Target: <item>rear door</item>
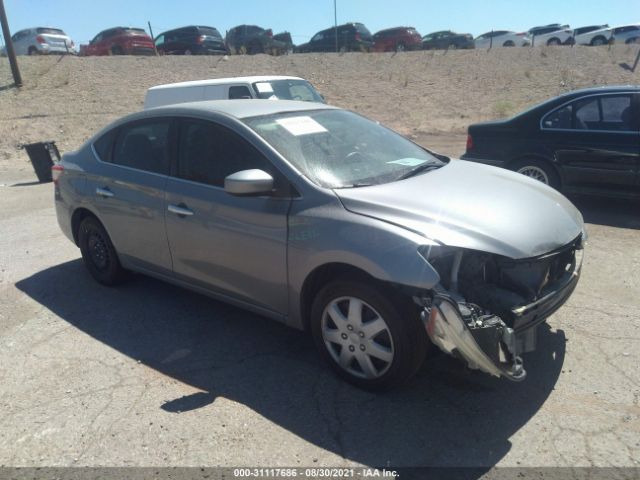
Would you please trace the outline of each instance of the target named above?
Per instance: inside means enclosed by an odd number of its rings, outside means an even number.
[[[638,179],[638,171],[640,164],[640,133],[638,129],[638,95],[631,93],[591,95],[581,98],[559,108],[544,117],[542,121],[542,130],[544,141],[555,153],[555,157],[562,171],[564,186],[569,187],[614,191],[630,193],[637,191]]]
[[[93,197],[92,204],[110,236],[123,262],[144,269],[170,275],[172,270],[171,259],[165,229],[165,188],[168,178],[173,127],[173,121],[167,117],[129,123],[107,134],[94,144],[95,155],[100,159],[88,180],[88,194]]]
[[[167,184],[166,230],[172,254],[174,273],[177,278],[195,285],[278,314],[286,314],[288,301],[286,257],[287,235],[287,214],[292,200],[286,195],[241,197],[228,194],[224,189],[224,177],[238,171],[257,168],[267,171],[275,177],[277,187],[285,182],[281,175],[258,149],[230,128],[214,122],[195,119],[182,119],[180,123],[177,166]]]

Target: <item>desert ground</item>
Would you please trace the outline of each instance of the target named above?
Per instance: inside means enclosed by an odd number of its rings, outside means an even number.
[[[83,269],[78,249],[63,236],[56,223],[51,184],[38,184],[21,144],[54,139],[62,152],[72,150],[110,121],[142,108],[145,89],[158,83],[253,74],[291,74],[308,78],[331,103],[372,117],[432,149],[456,157],[464,151],[467,126],[473,122],[504,117],[563,92],[586,86],[640,83],[640,71],[632,73],[619,65],[633,63],[639,46],[535,48],[389,54],[311,54],[283,56],[181,57],[19,58],[25,87],[13,88],[7,59],[0,61],[0,466],[334,466],[375,465],[379,466],[640,467],[640,204],[634,202],[578,197],[572,199],[583,212],[590,234],[581,282],[569,302],[540,329],[538,350],[525,356],[528,378],[519,384],[468,371],[452,358],[438,356],[429,360],[416,379],[401,390],[379,395],[359,391],[336,379],[319,360],[307,335],[201,296],[139,275],[121,288],[100,288]]]

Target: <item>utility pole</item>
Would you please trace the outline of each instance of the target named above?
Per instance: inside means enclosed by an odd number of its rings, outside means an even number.
[[[334,19],[335,39],[335,49],[337,53],[338,51],[338,39],[337,20],[337,0],[334,0]]]
[[[7,55],[9,59],[10,64],[14,80],[15,87],[21,87],[23,83],[18,66],[12,41],[7,19],[3,0],[0,0],[0,21],[4,36]]]

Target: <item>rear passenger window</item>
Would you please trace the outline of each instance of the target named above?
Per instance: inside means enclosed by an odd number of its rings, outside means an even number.
[[[227,176],[239,171],[250,169],[260,169],[266,171],[276,178],[275,170],[269,161],[245,140],[234,132],[224,127],[210,122],[194,121],[183,121],[180,131],[178,169],[178,176],[183,179],[220,187],[224,187],[224,180]]]
[[[168,137],[170,124],[170,120],[157,120],[124,126],[120,128],[114,145],[112,163],[128,167],[165,175],[169,173]]]
[[[558,129],[567,129],[597,131],[633,131],[631,96],[627,94],[620,95],[605,95],[586,98],[577,100],[570,104],[546,115],[543,120],[543,128]]]
[[[251,99],[252,97],[250,92],[247,86],[231,86],[229,88],[229,92],[228,99]]]

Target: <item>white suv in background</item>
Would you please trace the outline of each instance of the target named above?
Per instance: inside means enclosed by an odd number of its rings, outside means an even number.
[[[476,48],[504,47],[525,46],[529,46],[531,42],[526,33],[516,33],[512,31],[500,30],[488,32],[477,37],[474,41]]]
[[[47,27],[36,27],[18,31],[11,37],[16,55],[55,54],[76,53],[74,43],[70,37],[62,29]],[[1,53],[6,55],[6,46]]]
[[[594,46],[605,45],[609,43],[613,34],[613,29],[609,27],[606,23],[605,25],[597,25],[578,28],[574,30],[574,38],[575,44],[582,45],[589,45]]]
[[[623,44],[640,43],[640,24],[635,24],[631,25],[620,26],[613,28],[613,39],[616,44]]]
[[[544,26],[531,28],[528,33],[531,37],[534,46],[541,46],[546,45],[550,46],[557,45],[569,45],[573,43],[573,30],[570,29],[569,25],[552,24]]]

